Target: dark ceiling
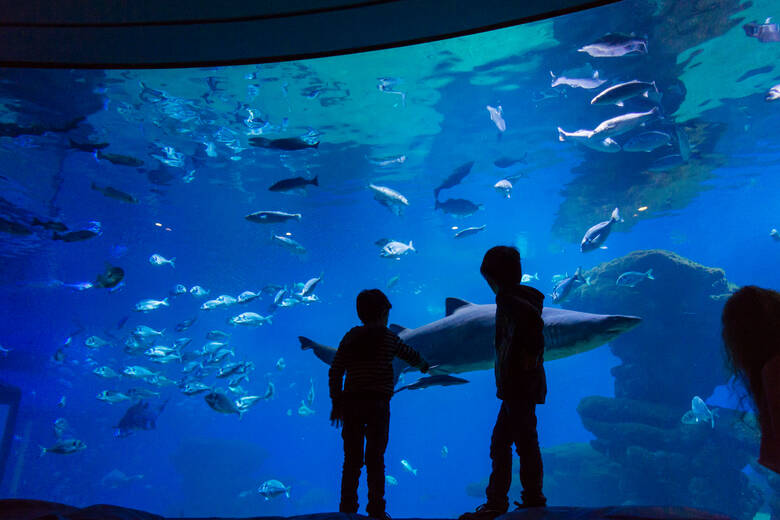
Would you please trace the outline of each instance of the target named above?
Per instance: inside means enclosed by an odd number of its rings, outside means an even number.
[[[379,0],[365,1],[335,0],[226,0],[217,2],[202,0],[133,1],[129,0],[0,0],[0,66],[84,68],[149,68],[205,66],[271,62],[342,54],[425,42],[524,23],[618,1],[614,0]]]

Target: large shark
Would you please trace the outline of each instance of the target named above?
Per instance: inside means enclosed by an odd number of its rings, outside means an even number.
[[[418,351],[431,366],[437,366],[437,372],[448,373],[460,373],[493,368],[495,355],[495,304],[475,304],[456,298],[446,298],[446,317],[411,330],[397,325],[389,326],[406,343]],[[569,310],[545,307],[543,311],[545,347],[545,361],[555,360],[591,350],[638,325],[642,319],[634,316],[592,314]],[[302,350],[311,349],[318,358],[330,365],[336,352],[335,348],[322,345],[304,337],[299,337]],[[394,365],[396,379],[406,366],[404,362],[397,360]]]

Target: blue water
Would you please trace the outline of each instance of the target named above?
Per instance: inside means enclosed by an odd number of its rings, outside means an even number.
[[[667,249],[706,266],[721,267],[734,285],[780,286],[772,228],[778,227],[778,106],[762,99],[780,75],[775,69],[738,81],[744,73],[780,59],[780,45],[747,38],[738,23],[780,14],[778,2],[724,2],[693,12],[680,2],[669,12],[652,3],[628,1],[590,11],[465,38],[361,55],[271,65],[160,71],[0,71],[1,122],[57,128],[81,115],[87,118],[71,131],[0,138],[0,217],[29,227],[32,217],[62,221],[75,230],[99,220],[103,235],[80,243],[52,241],[50,232],[33,227],[31,236],[0,232],[0,344],[11,351],[0,357],[0,381],[22,387],[23,397],[11,453],[0,488],[0,496],[36,498],[74,504],[113,503],[169,515],[288,515],[337,509],[342,452],[339,432],[328,424],[327,366],[297,344],[299,334],[332,346],[357,322],[353,299],[362,288],[381,287],[393,303],[390,321],[413,328],[443,317],[446,296],[487,304],[494,297],[478,273],[482,254],[496,243],[519,246],[526,274],[540,273],[530,284],[550,295],[553,275],[587,269],[640,249]],[[394,516],[448,517],[482,503],[465,488],[487,478],[490,434],[498,407],[492,371],[467,373],[468,385],[402,393],[393,399],[387,470],[399,483],[387,488],[388,510]],[[247,394],[263,395],[271,380],[276,396],[253,407],[241,418],[211,411],[201,395],[187,397],[174,386],[158,389],[140,382],[102,379],[92,374],[94,366],[144,365],[179,380],[181,364],[156,365],[122,352],[123,339],[139,324],[166,330],[164,345],[183,335],[194,339],[188,350],[200,349],[208,329],[227,330],[237,360],[253,361],[256,369],[243,386]],[[664,117],[646,128],[687,130],[694,150],[689,164],[666,172],[647,173],[648,163],[665,152],[603,154],[557,140],[556,126],[572,132],[626,112],[648,110],[647,101],[628,100],[625,108],[588,105],[597,90],[550,88],[550,74],[589,66],[612,84],[635,79],[657,82]],[[542,449],[592,440],[575,408],[586,395],[615,396],[611,369],[621,362],[607,346],[547,363],[548,402],[537,410]],[[291,286],[322,274],[317,303],[277,309],[272,323],[256,328],[230,327],[225,320],[247,310],[267,315],[272,294],[243,307],[199,311],[205,299],[274,285]],[[154,429],[118,439],[111,431],[130,403],[105,404],[94,397],[104,389],[124,390],[139,385],[163,394],[151,406],[169,400]],[[612,31],[648,37],[648,55],[617,58],[594,58],[576,49]],[[432,191],[453,169],[474,160],[472,172],[456,187],[442,191],[440,198],[468,198],[484,208],[463,220],[434,210]],[[273,138],[319,133],[318,149],[286,152],[249,147],[248,108],[268,123],[261,135]],[[62,416],[88,448],[80,453],[39,457],[38,445],[54,444],[53,421]],[[108,262],[126,270],[125,287],[116,293],[98,289],[77,292],[51,284],[92,281]],[[589,227],[607,218],[616,205],[624,216],[601,250],[580,254],[579,239]],[[212,292],[203,300],[187,294],[170,299],[170,306],[146,314],[132,311],[139,299],[163,299],[176,284],[201,285]],[[68,146],[68,140],[111,143],[105,151],[141,158],[142,168],[119,166]],[[386,185],[404,194],[411,203],[400,218],[377,203],[366,185]],[[309,186],[306,195],[273,193],[266,188],[284,178],[317,175],[320,187]],[[300,222],[268,226],[249,222],[243,216],[263,209],[303,214]],[[414,243],[417,252],[396,260],[381,258],[375,241],[384,237]],[[256,488],[272,478],[291,486],[290,496],[264,501]],[[271,242],[271,235],[288,233],[309,251],[299,257]],[[125,204],[90,188],[92,182],[131,193],[140,203]],[[521,173],[508,200],[492,189],[495,181]],[[485,106],[502,106],[507,131],[498,132]],[[381,77],[393,77],[406,100],[376,88]],[[312,379],[315,392],[312,416],[297,414]],[[113,470],[142,477],[111,487],[103,477]],[[373,165],[367,158],[403,155],[406,161],[387,167]],[[709,403],[732,407],[737,402],[724,386]],[[60,365],[50,359],[67,338],[80,328]],[[184,155],[180,166],[162,165],[168,145]],[[524,156],[527,162],[499,170],[495,158]],[[83,345],[90,334],[114,342],[96,351]],[[455,241],[455,230],[482,225],[486,231]],[[153,253],[176,259],[176,267],[149,264]],[[551,505],[564,505],[562,489],[547,487]],[[629,503],[635,499],[615,490],[604,503]],[[197,315],[192,329],[176,335],[174,325]],[[162,100],[142,99],[142,84],[162,93]],[[420,470],[415,477],[401,468],[401,458]],[[213,92],[207,77],[221,78]],[[684,505],[706,507],[692,497]],[[215,158],[205,151],[214,142]],[[274,368],[283,356],[286,369]]]

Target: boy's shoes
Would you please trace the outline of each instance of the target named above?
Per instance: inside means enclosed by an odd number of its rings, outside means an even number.
[[[475,512],[469,512],[462,514],[459,518],[459,520],[493,520],[507,512],[504,510],[495,509],[487,504],[482,505],[478,506]]]
[[[532,501],[520,503],[521,502],[514,501],[514,504],[518,507],[516,507],[515,511],[523,510],[531,508],[546,507],[546,500],[540,500],[538,501]]]

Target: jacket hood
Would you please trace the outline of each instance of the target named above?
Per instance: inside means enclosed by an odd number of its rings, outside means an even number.
[[[508,289],[503,289],[498,293],[496,298],[497,302],[500,300],[504,303],[511,305],[515,301],[522,300],[527,302],[534,306],[541,313],[543,308],[544,294],[532,287],[525,285],[517,285]]]

